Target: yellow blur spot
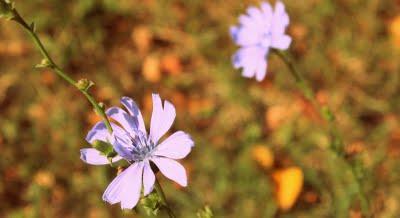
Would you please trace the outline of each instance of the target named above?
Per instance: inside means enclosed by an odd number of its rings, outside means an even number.
[[[252,157],[256,162],[258,164],[264,169],[268,169],[271,168],[274,162],[274,158],[273,154],[269,148],[264,145],[257,145],[253,147],[252,152]]]
[[[34,179],[35,183],[43,187],[47,187],[48,188],[52,187],[55,183],[55,179],[53,174],[51,172],[45,171],[40,171],[35,175]]]
[[[159,82],[161,78],[161,75],[160,62],[159,58],[155,56],[148,56],[144,61],[142,69],[142,73],[145,79],[150,82],[155,83]]]
[[[180,60],[178,56],[173,54],[167,54],[169,55],[165,55],[161,60],[161,67],[167,74],[172,75],[178,75],[182,73],[182,65]]]
[[[134,28],[131,34],[131,38],[136,47],[139,52],[139,54],[143,54],[142,55],[147,53],[151,46],[153,38],[153,35],[149,28],[145,26],[139,26]]]
[[[280,209],[286,211],[293,207],[302,189],[304,177],[302,170],[298,167],[291,167],[284,169],[275,171],[272,176],[274,181],[276,182],[276,196],[278,205]]]
[[[391,35],[393,42],[397,48],[400,48],[400,15],[398,15],[390,22],[389,27],[389,31]]]

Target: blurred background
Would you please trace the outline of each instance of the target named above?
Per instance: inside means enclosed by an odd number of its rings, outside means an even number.
[[[189,157],[182,161],[188,172],[189,186],[183,189],[163,177],[159,177],[172,207],[179,217],[194,217],[198,214],[205,214],[207,205],[216,217],[361,217],[356,191],[350,175],[340,162],[326,151],[330,141],[324,130],[326,123],[298,90],[285,65],[274,54],[269,57],[268,75],[262,83],[243,78],[231,65],[230,59],[236,48],[228,35],[230,25],[236,24],[237,18],[249,5],[258,5],[260,1],[191,0],[82,0],[78,1],[46,0],[15,0],[17,8],[27,21],[36,21],[38,33],[55,60],[75,79],[88,78],[96,83],[91,93],[108,106],[119,105],[120,96],[129,96],[135,99],[143,110],[146,122],[150,120],[152,92],[159,92],[163,98],[171,101],[177,107],[177,119],[171,132],[181,129],[193,135],[196,145]],[[290,49],[297,64],[317,94],[318,101],[331,107],[337,116],[336,122],[344,139],[346,159],[356,164],[375,217],[400,217],[400,126],[399,122],[400,96],[399,62],[400,46],[400,0],[307,0],[300,4],[296,1],[284,1],[292,21],[288,30],[294,41]],[[38,70],[33,67],[41,61],[41,56],[28,37],[16,23],[0,20],[0,217],[147,217],[139,205],[137,211],[121,212],[119,204],[111,206],[101,201],[103,191],[116,175],[115,169],[106,166],[100,167],[85,165],[79,158],[79,149],[90,146],[84,140],[87,132],[99,119],[83,96],[76,90],[47,70]]]

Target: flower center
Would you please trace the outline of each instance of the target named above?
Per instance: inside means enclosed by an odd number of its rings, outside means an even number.
[[[150,139],[143,133],[139,131],[134,137],[131,137],[132,148],[131,153],[133,157],[133,160],[141,161],[152,156],[153,151],[156,146],[154,142]]]

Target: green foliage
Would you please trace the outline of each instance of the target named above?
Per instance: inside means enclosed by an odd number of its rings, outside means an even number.
[[[148,216],[157,216],[162,206],[162,203],[160,198],[156,192],[153,192],[148,195],[140,200],[140,205]]]
[[[197,215],[198,218],[212,218],[213,216],[213,214],[209,206],[205,206],[202,210],[198,211],[196,215]]]
[[[94,148],[99,151],[110,160],[110,164],[112,159],[113,158],[118,155],[117,154],[114,150],[111,144],[103,141],[97,140],[95,140],[92,144],[93,148]]]

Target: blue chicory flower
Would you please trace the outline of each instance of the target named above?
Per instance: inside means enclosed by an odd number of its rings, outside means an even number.
[[[108,186],[103,195],[103,200],[112,204],[120,202],[122,209],[133,209],[139,200],[143,184],[143,195],[145,196],[152,192],[155,181],[155,176],[150,166],[150,162],[154,163],[163,175],[183,186],[187,186],[187,179],[186,172],[183,166],[175,160],[184,158],[189,154],[194,144],[190,136],[182,131],[178,131],[159,143],[160,138],[169,130],[173,123],[176,115],[175,108],[170,102],[166,101],[162,105],[162,100],[158,94],[152,94],[153,106],[150,129],[150,133],[147,134],[142,115],[135,102],[130,97],[122,97],[121,102],[124,105],[128,112],[118,107],[111,107],[105,112],[112,120],[118,123],[112,122],[113,133],[109,134],[103,121],[98,123],[89,131],[86,139],[89,143],[93,143],[97,140],[108,142],[113,145],[114,150],[119,154],[110,161],[115,162],[125,158],[131,165],[116,177]],[[94,148],[81,149],[81,159],[88,164],[97,165],[102,165],[109,164],[109,160]]]
[[[246,14],[239,16],[239,25],[231,27],[230,32],[233,39],[236,44],[241,47],[233,56],[232,60],[235,69],[242,68],[242,76],[249,78],[255,77],[259,81],[263,80],[267,71],[267,62],[266,58],[269,52],[270,48],[284,50],[288,49],[292,41],[291,37],[285,34],[285,30],[289,24],[289,17],[285,10],[285,5],[281,2],[277,2],[274,11],[269,3],[263,1],[261,8],[249,7]]]

